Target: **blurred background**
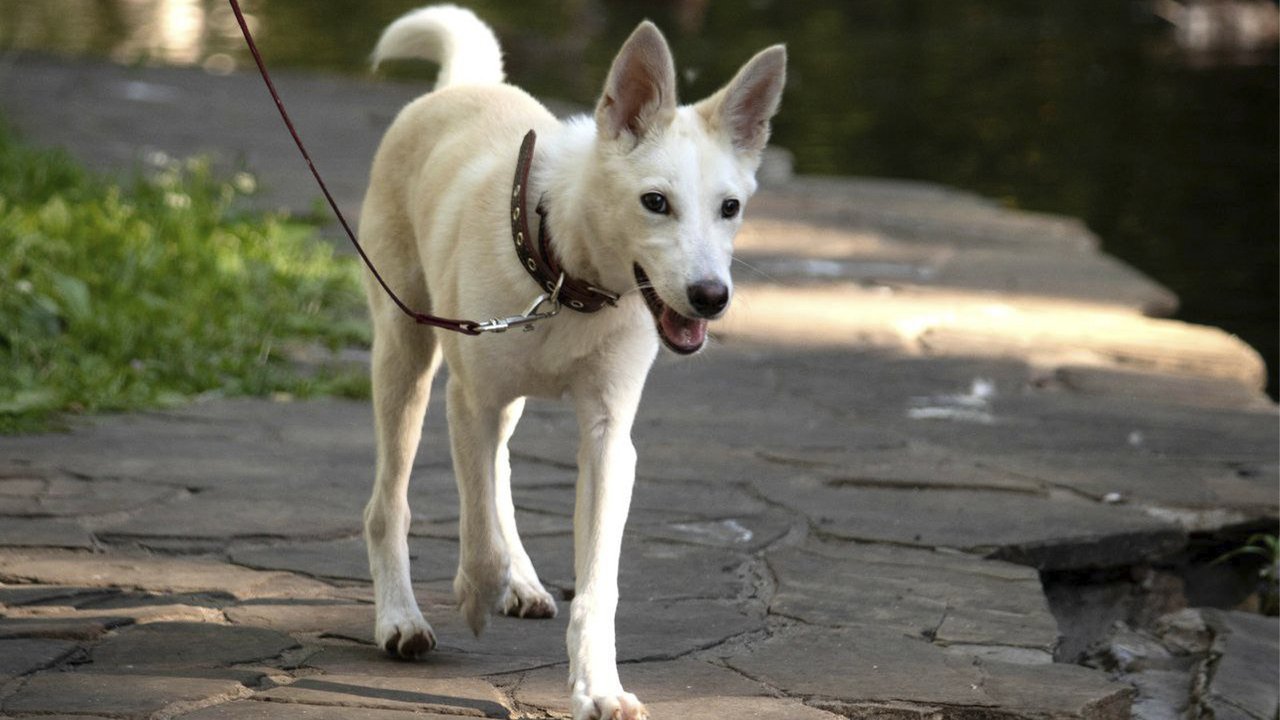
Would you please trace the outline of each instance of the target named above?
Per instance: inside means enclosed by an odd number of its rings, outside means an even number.
[[[1167,285],[1183,302],[1177,317],[1233,331],[1263,353],[1270,370],[1269,393],[1276,395],[1280,202],[1280,129],[1277,65],[1277,4],[1271,0],[1183,2],[1136,0],[1083,0],[1031,3],[1015,0],[650,0],[475,0],[467,3],[495,28],[506,50],[509,77],[535,94],[590,106],[616,48],[638,21],[648,16],[664,28],[676,54],[684,101],[711,93],[755,50],[780,40],[791,47],[791,69],[784,110],[775,124],[775,144],[790,150],[799,173],[864,175],[928,180],[975,191],[1013,207],[1082,217],[1103,240],[1105,249]],[[0,47],[137,64],[195,65],[217,74],[250,68],[251,62],[224,0],[0,0]],[[419,0],[242,0],[268,61],[274,67],[364,75],[367,55],[380,30]],[[396,66],[383,81],[424,83],[433,75],[430,67]]]

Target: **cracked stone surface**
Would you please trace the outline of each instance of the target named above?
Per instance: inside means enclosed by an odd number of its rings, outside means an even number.
[[[938,706],[954,710],[981,708],[1031,716],[1056,716],[1091,718],[1123,718],[1129,715],[1131,689],[1082,668],[1068,665],[1020,665],[980,659],[950,652],[902,632],[877,626],[851,628],[800,627],[780,630],[749,652],[723,659],[732,667],[785,692],[808,697],[822,697],[842,706],[903,701],[925,707]],[[825,668],[823,673],[811,672],[814,666]]]
[[[1280,709],[1280,690],[1277,686],[1274,659],[1279,651],[1280,627],[1276,619],[1238,612],[1208,612],[1205,617],[1217,636],[1211,651],[1215,660],[1211,680],[1200,703],[1217,717],[1244,717],[1260,720],[1275,718]]]
[[[1014,557],[1042,570],[1131,564],[1166,556],[1186,544],[1184,534],[1178,528],[1128,508],[1105,506],[1081,500],[972,489],[961,494],[935,489],[908,489],[866,488],[798,480],[785,489],[771,486],[763,491],[770,498],[809,516],[822,533],[845,539],[933,547],[958,548],[1005,557]],[[1103,539],[1124,538],[1119,548]],[[978,535],[972,531],[978,526],[985,530]]]
[[[905,635],[920,637],[942,646],[1024,649],[1026,653],[1012,653],[1034,662],[1051,662],[1059,630],[1046,602],[1037,573],[1029,568],[1000,562],[985,561],[958,553],[925,551],[889,545],[846,546],[842,544],[812,543],[804,547],[786,547],[767,552],[766,559],[779,585],[768,607],[772,613],[814,625],[842,627],[870,624],[894,629]]]
[[[1177,301],[1167,290],[1099,251],[1099,242],[1079,220],[1008,210],[963,191],[898,180],[799,177],[766,186],[753,201],[737,252],[771,278],[739,277],[733,313],[713,327],[715,342],[694,362],[659,358],[634,427],[638,478],[621,561],[617,651],[623,679],[659,718],[997,718],[1001,720],[1151,717],[1160,708],[1203,708],[1223,717],[1274,718],[1275,620],[1189,609],[1166,618],[1156,640],[1136,631],[1111,638],[1112,656],[1158,645],[1147,667],[1110,661],[1095,668],[1053,661],[1083,655],[1085,640],[1060,636],[1092,619],[1064,613],[1061,582],[1047,598],[1041,577],[1102,577],[1102,590],[1160,576],[1147,566],[1183,562],[1197,539],[1242,529],[1276,531],[1280,424],[1256,354],[1222,331],[1157,318]],[[571,610],[576,423],[566,404],[530,401],[511,446],[517,519],[539,574],[560,605],[556,620],[494,619],[476,639],[452,608],[458,510],[441,402],[428,413],[410,492],[414,590],[440,642],[422,663],[391,662],[373,645],[372,596],[361,537],[361,513],[374,471],[373,417],[367,402],[213,399],[163,411],[72,419],[70,432],[0,438],[0,714],[18,717],[372,720],[463,717],[565,718],[565,628]],[[247,160],[272,190],[259,201],[309,211],[315,194],[284,137],[246,130],[278,124],[254,76],[72,63],[19,56],[0,78],[0,107],[37,142],[63,145],[96,167],[127,168],[146,150]],[[351,169],[333,183],[342,206],[355,211],[378,132],[418,88],[285,73],[279,79],[321,165]],[[170,100],[142,105],[120,91],[132,81],[163,85]],[[1103,631],[1116,617],[1099,611],[1089,631]],[[1196,668],[1204,668],[1202,694],[1192,697]]]

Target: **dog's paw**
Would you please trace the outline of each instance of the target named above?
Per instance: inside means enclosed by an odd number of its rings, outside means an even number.
[[[528,583],[513,578],[506,590],[502,602],[503,614],[514,617],[542,619],[553,618],[557,615],[557,606],[552,596],[538,583]]]
[[[398,618],[381,618],[377,621],[375,629],[375,641],[390,657],[406,660],[415,660],[436,647],[436,637],[430,625],[420,613],[414,615],[403,615]]]
[[[573,711],[573,720],[648,720],[649,716],[643,704],[632,693],[620,692],[615,695],[597,696],[593,697],[576,691],[571,699]]]
[[[479,636],[487,624],[489,615],[502,607],[500,603],[508,586],[508,575],[505,566],[500,570],[489,568],[473,572],[466,572],[460,567],[454,581],[454,588],[458,609],[475,635]]]

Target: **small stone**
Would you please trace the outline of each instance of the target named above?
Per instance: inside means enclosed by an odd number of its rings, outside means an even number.
[[[1208,627],[1200,610],[1189,608],[1162,616],[1156,622],[1156,633],[1164,646],[1178,653],[1186,655],[1198,655],[1208,652],[1212,642],[1213,634]]]
[[[1133,706],[1133,720],[1163,720],[1186,717],[1193,689],[1190,673],[1167,670],[1144,670],[1124,677],[1125,681],[1133,684],[1138,691]]]
[[[1167,669],[1173,661],[1172,655],[1162,643],[1144,633],[1122,627],[1113,634],[1109,641],[1106,652],[1112,665],[1121,672],[1132,673],[1150,669]]]

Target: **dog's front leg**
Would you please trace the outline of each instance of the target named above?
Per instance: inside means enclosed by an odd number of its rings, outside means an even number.
[[[643,378],[632,388],[620,391],[618,384],[609,384],[605,391],[595,387],[575,387],[574,396],[580,429],[579,470],[575,516],[575,560],[576,588],[567,635],[570,666],[571,701],[574,720],[643,720],[648,714],[634,695],[623,690],[617,671],[614,621],[619,594],[617,584],[620,550],[635,477],[636,454],[630,436]]]

